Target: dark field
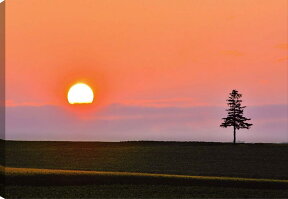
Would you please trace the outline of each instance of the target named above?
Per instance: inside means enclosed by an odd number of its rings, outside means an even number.
[[[119,185],[97,185],[75,186],[43,186],[39,187],[23,186],[11,186],[6,189],[7,194],[7,198],[56,198],[287,198],[288,194],[287,190],[252,189],[245,188],[241,189],[237,188],[222,187],[194,186],[185,186],[153,185]]]
[[[288,144],[239,144],[235,146],[233,144],[178,142],[137,142],[109,143],[93,142],[89,143],[71,142],[8,142],[6,144],[6,167],[29,168],[64,169],[83,170],[112,171],[140,172],[149,173],[159,173],[208,176],[219,176],[240,177],[288,179]]]
[[[129,142],[115,143],[93,142],[16,142],[8,141],[6,144],[6,167],[23,168],[57,169],[72,170],[132,172],[143,173],[174,174],[184,175],[203,176],[237,177],[248,178],[273,179],[288,180],[288,144],[243,144],[205,143],[183,142]],[[133,179],[130,184],[126,182],[125,185],[116,184],[89,185],[81,186],[77,185],[65,186],[38,186],[35,188],[29,185],[23,186],[12,185],[7,187],[6,191],[9,198],[27,197],[64,197],[68,198],[75,197],[93,198],[106,197],[155,197],[159,198],[176,197],[226,197],[273,198],[277,197],[288,198],[288,193],[287,188],[283,189],[270,189],[264,186],[255,188],[231,186],[208,186],[204,185],[198,186],[198,184],[181,186],[176,184],[172,185],[133,184]]]

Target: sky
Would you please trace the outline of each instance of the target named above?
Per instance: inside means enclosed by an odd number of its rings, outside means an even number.
[[[250,130],[240,130],[237,134],[239,140],[246,142],[288,142],[288,93],[288,69],[287,65],[288,55],[288,0],[168,0],[162,1],[142,0],[103,1],[87,0],[18,0],[20,1],[6,1],[6,139],[19,140],[75,140],[98,141],[147,140],[209,141],[228,142],[232,140],[232,128],[223,129],[219,127],[222,118],[226,116],[226,100],[230,91],[236,89],[243,94],[243,105],[248,105],[244,113],[254,124]],[[79,106],[68,105],[66,97],[69,87],[79,81],[89,84],[95,92],[94,104]]]

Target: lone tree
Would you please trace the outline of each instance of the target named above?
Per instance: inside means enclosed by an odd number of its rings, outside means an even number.
[[[230,95],[227,101],[228,102],[227,104],[229,107],[230,108],[225,110],[228,112],[228,116],[225,118],[221,118],[225,121],[219,126],[225,128],[226,128],[230,126],[233,126],[233,131],[234,137],[233,142],[235,145],[236,141],[236,130],[242,129],[243,128],[248,129],[254,124],[252,124],[245,122],[252,119],[245,118],[243,115],[243,111],[246,106],[241,106],[242,99],[241,101],[240,99],[242,96],[242,94],[239,94],[237,90],[232,90],[232,92],[228,95]]]

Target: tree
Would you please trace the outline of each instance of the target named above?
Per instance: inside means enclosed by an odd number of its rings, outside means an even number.
[[[243,129],[248,129],[254,124],[252,124],[245,122],[252,119],[245,118],[243,115],[244,108],[246,108],[246,106],[241,106],[242,99],[241,101],[240,99],[242,96],[242,94],[239,94],[237,90],[232,90],[232,92],[228,95],[230,95],[227,101],[228,102],[227,104],[229,107],[230,108],[225,110],[228,112],[228,116],[225,118],[221,118],[225,121],[219,126],[225,128],[226,128],[230,126],[233,126],[233,133],[234,137],[233,142],[235,145],[236,141],[236,130]]]

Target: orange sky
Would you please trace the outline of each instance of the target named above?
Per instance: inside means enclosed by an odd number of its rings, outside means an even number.
[[[66,93],[69,86],[78,81],[88,82],[95,91],[95,101],[97,106],[102,107],[117,104],[144,106],[185,106],[225,106],[225,100],[231,89],[237,89],[244,94],[245,105],[270,105],[287,104],[287,63],[288,57],[287,0],[168,0],[162,1],[142,0],[116,0],[106,1],[84,0],[25,0],[11,1],[7,0],[6,5],[6,94],[7,106],[53,105],[62,106],[66,103]]]
[[[157,1],[103,1],[85,0],[80,2],[75,0],[23,0],[19,1],[6,1],[6,31],[7,41],[6,49],[7,63],[7,100],[14,103],[43,104],[63,104],[67,87],[72,83],[78,80],[86,79],[96,91],[98,99],[104,103],[112,103],[149,100],[166,100],[178,98],[189,99],[196,103],[220,104],[229,91],[234,88],[238,89],[248,96],[250,104],[279,104],[287,102],[287,52],[288,45],[287,36],[287,0],[232,0],[203,0]]]

